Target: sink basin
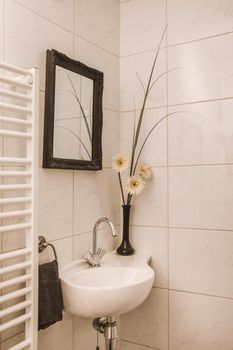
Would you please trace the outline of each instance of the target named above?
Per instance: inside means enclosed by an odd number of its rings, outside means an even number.
[[[132,256],[119,256],[114,252],[105,255],[101,262],[101,267],[90,268],[87,263],[82,259],[70,264],[62,270],[60,276],[63,294],[64,307],[66,311],[72,314],[90,318],[101,317],[124,314],[138,307],[147,297],[152,287],[154,276],[154,272],[148,264],[150,259],[148,256],[136,254]]]

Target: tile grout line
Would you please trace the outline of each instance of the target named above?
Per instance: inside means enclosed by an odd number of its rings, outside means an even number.
[[[166,107],[170,108],[179,106],[183,106],[195,104],[210,103],[215,102],[219,102],[227,100],[232,100],[233,98],[233,96],[229,96],[227,97],[223,97],[217,98],[196,100],[185,102],[176,103],[172,104],[157,106],[149,107],[145,108],[145,111],[157,110],[161,109],[165,109]],[[118,112],[121,114],[125,114],[134,112],[134,110],[130,109],[125,109],[127,110],[122,110]],[[136,112],[141,111],[138,109],[136,109]]]
[[[233,34],[233,33],[232,29],[231,31],[223,32],[224,33],[215,34],[204,37],[191,40],[188,40],[183,42],[179,42],[174,44],[168,45],[168,48],[171,48],[183,45],[185,45],[201,41],[212,39],[219,37],[225,36]]]
[[[107,106],[104,106],[103,104],[103,110],[108,111],[115,113],[119,113],[117,114],[122,113],[120,111]],[[40,94],[45,94],[45,90],[41,89],[39,90]]]
[[[81,236],[87,235],[92,233],[92,229],[89,229],[91,230],[85,232],[67,235],[68,236],[52,239],[48,239],[48,242],[53,243],[53,242],[57,242],[68,239],[77,238]],[[98,232],[99,231],[104,231],[107,229],[105,228],[99,228]],[[118,223],[116,224],[115,225],[116,227],[120,226],[120,224]]]
[[[189,168],[198,167],[202,168],[207,167],[205,168],[212,167],[216,167],[229,166],[233,166],[233,162],[231,163],[217,163],[213,164],[209,163],[205,164],[186,164],[168,165],[168,167],[166,164],[162,165],[151,165],[151,168],[154,169],[161,169],[165,168],[166,169],[167,167],[170,168]],[[111,166],[104,166],[103,169],[107,170],[111,170],[112,169]]]
[[[189,44],[201,41],[213,39],[218,37],[225,36],[233,34],[233,31],[230,31],[205,37],[202,38],[199,38],[187,41],[181,42],[175,44],[167,45],[167,47],[165,46],[163,46],[160,48],[164,50],[175,47]],[[131,54],[123,55],[120,57],[124,59],[125,58],[131,57],[143,54],[152,53],[157,50],[154,47],[153,49],[149,49],[132,53]]]
[[[12,2],[25,9],[28,11],[32,12],[34,14],[39,17],[40,17],[45,20],[53,24],[62,29],[71,34],[73,34],[73,31],[61,25],[60,25],[52,20],[44,16],[38,12],[20,3],[16,0],[11,0]]]
[[[213,298],[228,300],[233,302],[233,297],[229,297],[216,295],[204,293],[191,291],[179,289],[172,288],[160,287],[156,286],[152,286],[152,289],[163,290],[169,292],[186,293],[188,294],[201,296]]]
[[[74,34],[75,38],[80,38],[80,39],[85,41],[94,46],[95,46],[101,50],[117,58],[120,56],[118,56],[112,52],[100,46],[93,42],[86,39],[81,36],[74,33],[73,34],[73,30],[70,30],[65,27],[62,26],[48,18],[44,16],[32,9],[25,6],[20,3],[17,2],[17,0],[10,0],[19,6],[23,8],[37,16],[58,27],[63,30],[72,35]]]
[[[123,338],[119,340],[130,344],[138,345],[145,348],[145,349],[154,350],[163,350],[161,349],[160,349],[152,347],[139,343],[138,343],[125,339],[124,340]]]
[[[92,45],[98,48],[106,53],[110,54],[111,55],[116,58],[119,58],[119,55],[117,55],[112,52],[111,52],[104,48],[89,40],[79,35],[75,34],[75,38],[76,37],[82,40],[87,42]]]
[[[167,228],[174,230],[184,230],[201,231],[209,231],[220,232],[218,231],[225,232],[229,232],[230,234],[233,233],[233,228],[231,229],[224,229],[218,228],[220,229],[212,228],[206,228],[188,227],[170,226],[168,228],[168,226],[144,225],[131,225],[129,226],[135,227],[146,228],[163,229],[169,229]]]
[[[162,226],[138,225],[130,225],[131,227],[140,228],[151,228],[158,229],[167,230],[168,228],[174,230],[183,230],[202,231],[206,231],[211,232],[209,231],[218,232],[222,232],[226,233],[233,234],[233,229],[223,229],[219,228],[219,229],[209,228],[205,228],[185,227],[181,227],[169,226],[171,227],[166,226]],[[80,233],[68,235],[64,237],[47,240],[50,242],[54,242],[67,239],[71,239],[72,237],[76,238],[84,235],[89,234],[93,231],[90,231],[92,230]],[[114,226],[119,226],[122,224],[118,223]],[[100,231],[103,230],[105,229],[100,229]]]

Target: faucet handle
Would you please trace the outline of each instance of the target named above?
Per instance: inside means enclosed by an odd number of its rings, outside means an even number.
[[[90,264],[94,263],[94,259],[93,254],[89,251],[85,251],[82,256],[82,258]]]
[[[106,252],[103,248],[99,247],[97,250],[96,255],[98,255],[101,260],[102,258]]]

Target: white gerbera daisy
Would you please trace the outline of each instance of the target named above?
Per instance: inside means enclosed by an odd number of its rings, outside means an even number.
[[[140,177],[132,176],[127,180],[126,184],[127,192],[131,195],[136,195],[140,194],[143,190],[145,186],[146,183]]]
[[[119,153],[113,157],[112,163],[112,167],[116,172],[121,173],[128,169],[129,164],[129,160],[127,156],[123,154]]]
[[[152,176],[152,171],[150,167],[151,166],[149,166],[145,163],[144,162],[140,162],[137,168],[137,171],[141,178],[145,180],[147,180],[151,178]]]

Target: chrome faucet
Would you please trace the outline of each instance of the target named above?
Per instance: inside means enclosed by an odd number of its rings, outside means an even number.
[[[82,255],[83,259],[87,261],[90,266],[95,267],[100,266],[100,262],[105,252],[103,248],[98,248],[97,250],[97,231],[100,223],[104,222],[109,225],[113,237],[117,236],[117,232],[114,225],[113,225],[112,221],[105,217],[102,217],[96,221],[93,230],[93,245],[92,252],[87,251]]]

